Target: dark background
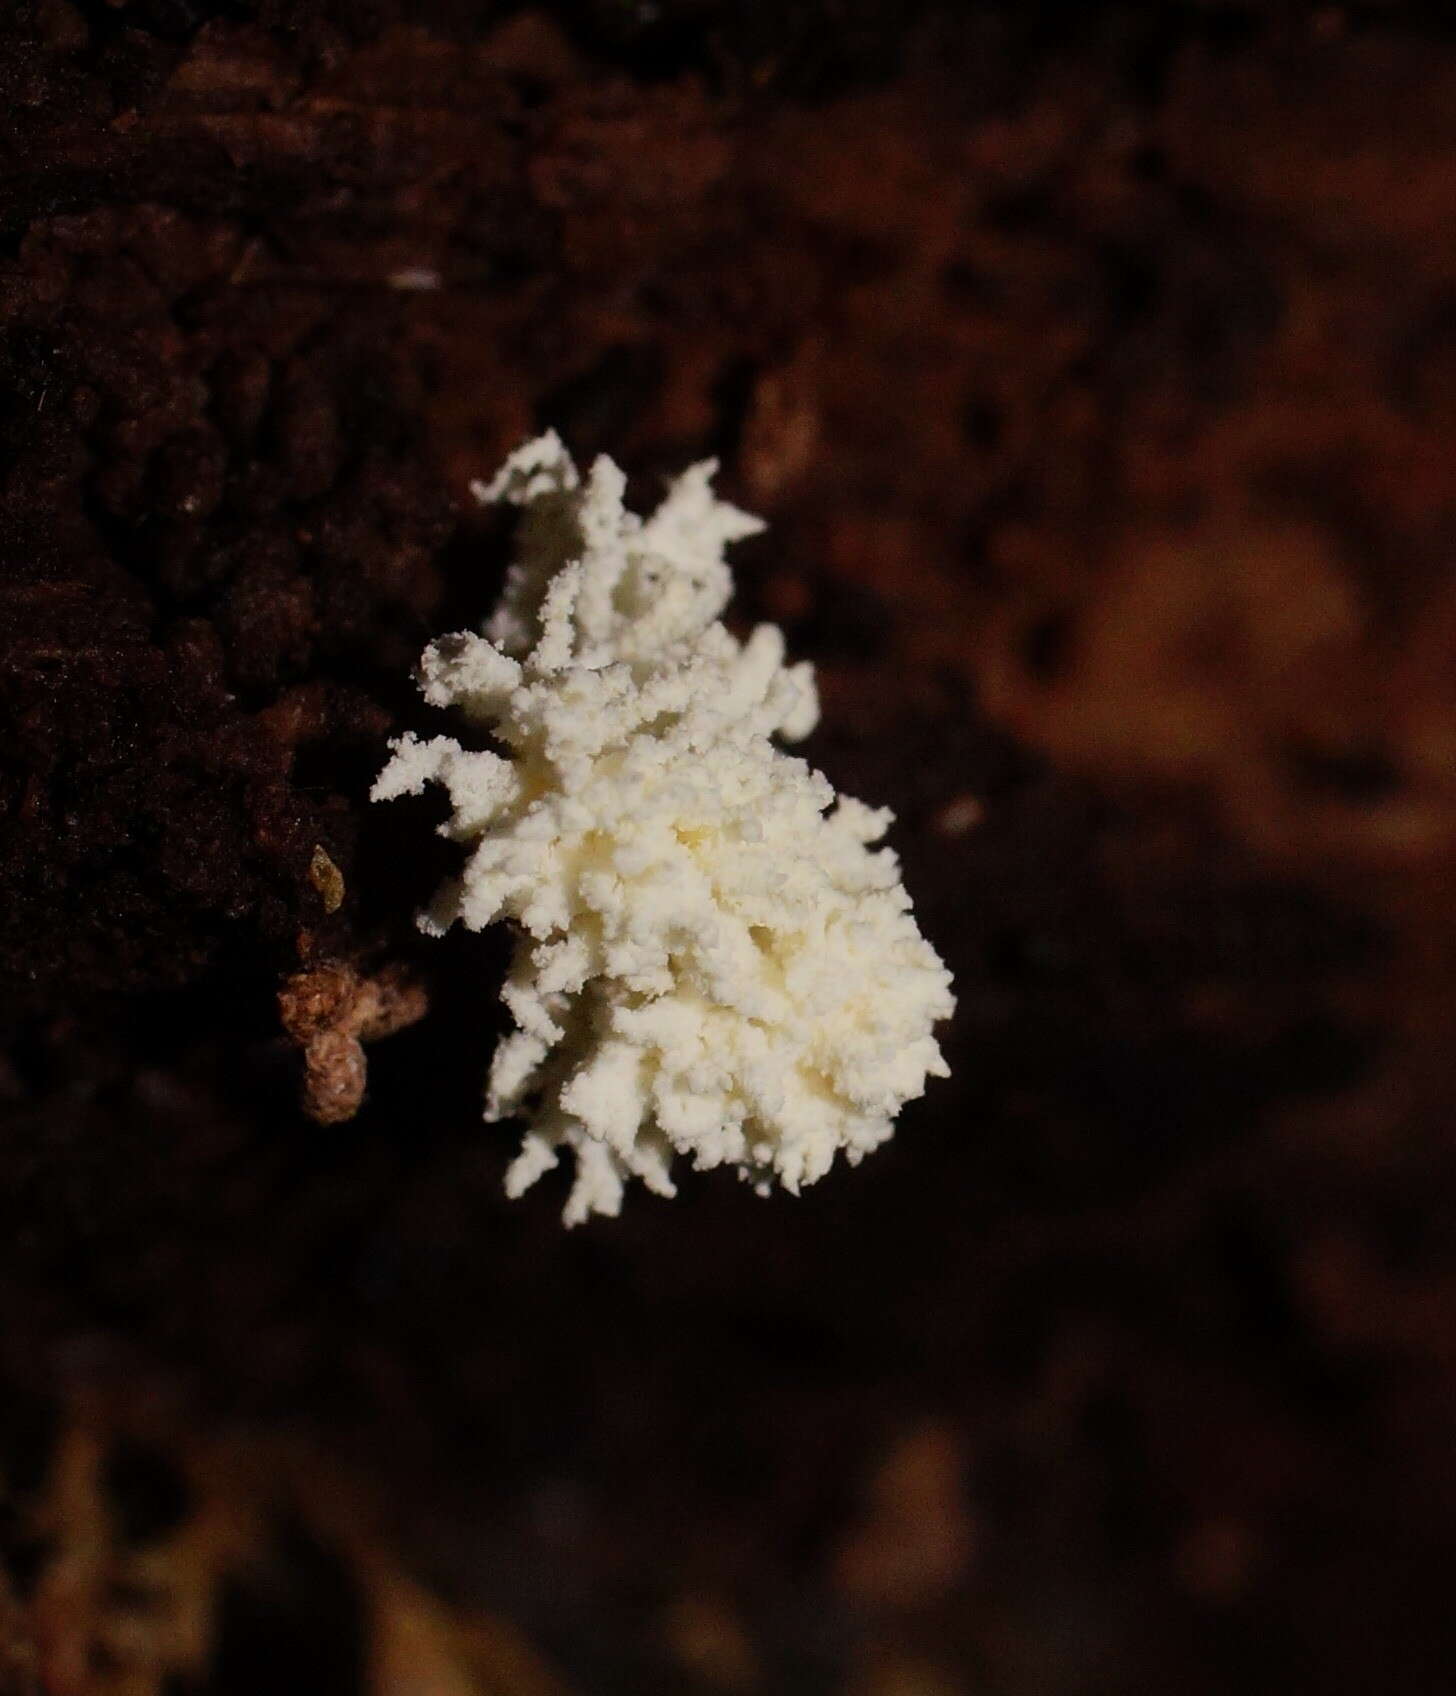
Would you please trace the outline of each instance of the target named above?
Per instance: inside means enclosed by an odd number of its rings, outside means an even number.
[[[873,0],[548,5],[38,0],[0,29],[0,700],[0,1690],[21,1692],[838,1693],[854,1696],[1422,1695],[1451,1687],[1456,1338],[1451,1012],[1456,1011],[1456,54],[1439,12],[1394,5],[894,6]],[[770,532],[736,549],[738,619],[774,618],[819,670],[826,713],[808,752],[841,788],[888,805],[922,923],[957,975],[951,1078],[909,1109],[890,1148],[803,1196],[762,1201],[721,1173],[566,1235],[551,1182],[511,1205],[499,1193],[513,1134],[478,1122],[503,950],[492,937],[423,943],[410,921],[443,865],[429,801],[372,810],[363,799],[389,733],[423,723],[409,671],[427,638],[478,621],[498,593],[507,537],[464,490],[542,424],[627,466],[639,499],[704,452]],[[370,1048],[370,1099],[350,1123],[311,1124],[276,995],[291,972],[332,964],[416,974],[429,1015]],[[344,877],[331,914],[309,870],[321,846]]]

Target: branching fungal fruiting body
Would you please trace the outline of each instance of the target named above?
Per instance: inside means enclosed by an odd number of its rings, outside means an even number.
[[[762,526],[711,493],[712,462],[690,468],[648,520],[624,510],[624,475],[601,457],[583,482],[562,443],[550,433],[520,448],[478,498],[520,506],[519,554],[486,635],[456,634],[431,644],[421,661],[424,696],[488,730],[503,753],[468,751],[449,738],[399,738],[372,794],[382,800],[445,784],[454,814],[441,830],[470,850],[459,877],[442,888],[420,922],[428,932],[510,919],[520,934],[504,997],[518,1028],[498,1049],[490,1074],[486,1118],[525,1117],[530,1125],[506,1186],[518,1195],[570,1148],[577,1166],[565,1220],[618,1211],[626,1177],[670,1196],[675,1152],[703,1168],[729,1163],[764,1190],[776,1179],[791,1191],[824,1175],[840,1149],[854,1162],[890,1136],[896,1111],[946,1069],[931,1029],[953,1009],[949,975],[915,925],[892,851],[872,849],[891,816],[835,794],[823,776],[773,743],[805,736],[819,716],[810,667],[785,665],[781,631],[762,625],[742,644],[719,621],[733,588],[723,547]]]

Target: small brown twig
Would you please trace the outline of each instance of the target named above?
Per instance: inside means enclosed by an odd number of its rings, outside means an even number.
[[[423,987],[408,980],[399,968],[389,967],[367,978],[350,965],[334,963],[299,972],[288,978],[279,993],[279,1012],[285,1031],[305,1050],[304,1111],[319,1124],[341,1123],[353,1117],[363,1102],[368,1065],[362,1044],[385,1037],[417,1021],[426,1012],[427,1000]]]

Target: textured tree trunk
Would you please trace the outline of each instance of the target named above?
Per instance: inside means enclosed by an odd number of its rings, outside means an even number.
[[[37,0],[0,25],[0,1427],[0,1691],[891,1692],[1420,1692],[1455,1654],[1444,1578],[1456,1528],[1451,1468],[1456,775],[1456,54],[1416,8],[895,6],[867,0],[510,6]],[[412,914],[451,863],[426,800],[371,810],[365,796],[391,734],[425,725],[410,671],[429,637],[478,623],[499,590],[505,537],[466,492],[530,431],[553,424],[580,458],[609,451],[643,488],[706,453],[770,531],[739,549],[736,620],[775,619],[819,672],[826,713],[807,754],[842,788],[894,807],[907,884],[958,981],[951,1080],[906,1114],[895,1144],[796,1203],[707,1175],[566,1238],[556,1196],[500,1197],[512,1134],[479,1123],[503,954],[493,938],[419,939]]]

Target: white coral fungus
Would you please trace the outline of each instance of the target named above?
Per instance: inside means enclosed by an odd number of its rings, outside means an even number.
[[[718,619],[732,592],[724,545],[761,528],[758,520],[714,498],[711,461],[688,469],[646,521],[623,509],[624,474],[600,457],[583,483],[558,437],[549,433],[519,449],[477,498],[520,506],[519,556],[485,635],[455,634],[430,645],[421,661],[424,697],[486,729],[506,754],[467,750],[448,737],[398,739],[372,794],[386,800],[442,782],[454,809],[442,832],[470,848],[461,876],[441,889],[420,925],[436,934],[458,919],[472,931],[507,917],[521,933],[503,997],[519,1028],[500,1045],[490,1073],[486,1118],[522,1115],[531,1123],[506,1185],[517,1196],[571,1148],[577,1165],[565,1221],[619,1211],[625,1177],[670,1196],[673,1152],[704,1168],[730,1163],[764,1191],[775,1177],[791,1191],[824,1175],[841,1148],[853,1163],[890,1136],[895,1112],[945,1068],[931,1027],[953,1009],[949,975],[915,925],[892,851],[871,849],[892,816],[835,794],[824,777],[771,741],[804,737],[819,715],[809,666],[785,666],[782,632],[765,624],[741,644]]]

